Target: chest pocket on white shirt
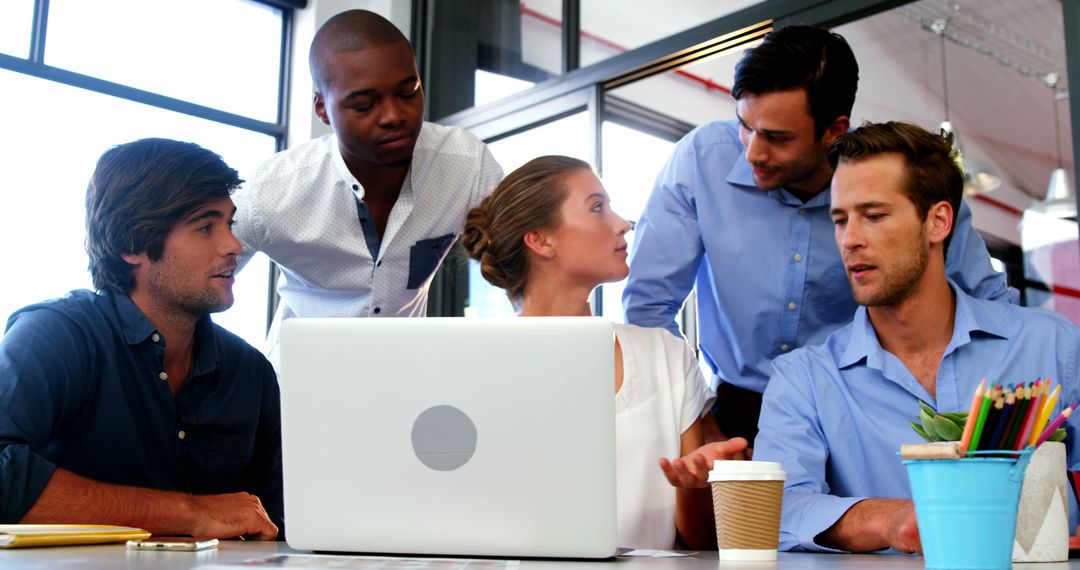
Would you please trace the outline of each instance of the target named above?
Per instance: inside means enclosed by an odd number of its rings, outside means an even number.
[[[431,277],[443,259],[456,238],[455,234],[451,233],[440,237],[420,240],[410,248],[409,270],[407,284],[407,289],[417,289]]]

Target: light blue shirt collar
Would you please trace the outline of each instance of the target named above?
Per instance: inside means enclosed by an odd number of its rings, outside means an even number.
[[[752,166],[747,159],[745,150],[743,150],[729,172],[726,179],[727,183],[744,190],[755,192],[765,192],[771,197],[788,206],[804,208],[813,208],[830,205],[830,194],[828,187],[808,201],[804,202],[800,199],[785,189],[771,190],[766,191],[757,187],[754,181]]]
[[[971,342],[971,333],[980,332],[1002,338],[1009,338],[1015,333],[1016,325],[1004,320],[1004,314],[999,312],[973,311],[971,298],[960,290],[955,282],[949,279],[949,284],[955,294],[956,304],[953,334],[943,356],[949,355],[958,348]],[[867,367],[878,370],[884,370],[885,352],[880,343],[870,320],[865,306],[859,306],[853,319],[850,339],[843,354],[837,356],[838,365],[842,369],[850,367],[865,359]]]

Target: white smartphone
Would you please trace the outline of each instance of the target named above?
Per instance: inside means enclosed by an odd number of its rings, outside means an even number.
[[[167,537],[153,538],[145,540],[132,540],[127,542],[127,548],[132,549],[163,551],[198,551],[216,548],[219,542],[218,539],[197,540],[189,537]]]

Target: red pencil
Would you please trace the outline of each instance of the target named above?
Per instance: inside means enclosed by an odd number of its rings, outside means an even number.
[[[1061,412],[1059,416],[1050,423],[1038,438],[1035,445],[1038,446],[1045,442],[1070,416],[1074,409],[1077,407],[1078,403],[1073,403],[1073,404]]]
[[[1036,381],[1036,387],[1032,389],[1031,404],[1028,410],[1024,421],[1021,425],[1021,430],[1017,438],[1014,450],[1021,450],[1027,445],[1032,427],[1035,421],[1036,412],[1041,402],[1040,398],[1043,392],[1041,381]]]

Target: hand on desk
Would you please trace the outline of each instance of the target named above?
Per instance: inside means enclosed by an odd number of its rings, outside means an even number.
[[[81,524],[112,524],[142,528],[156,535],[191,535],[197,538],[232,538],[245,535],[260,540],[273,540],[279,533],[257,496],[242,492],[218,495],[194,495],[178,492],[98,482],[58,467],[42,493],[20,522],[47,524],[68,523]]]
[[[708,486],[708,475],[714,460],[747,459],[748,443],[744,438],[738,437],[729,440],[705,444],[679,459],[669,460],[665,458],[660,459],[660,467],[671,485],[681,488],[704,488]]]
[[[890,541],[892,547],[900,551],[910,553],[922,553],[921,542],[913,502],[906,500],[906,504],[894,510],[892,523],[893,535]]]
[[[831,527],[816,537],[815,541],[822,546],[853,552],[869,552],[890,547],[902,552],[911,553],[921,553],[921,543],[912,500],[896,499],[865,499],[855,504]]]
[[[195,495],[191,497],[191,506],[194,519],[191,534],[196,537],[215,538],[223,539],[241,536],[256,540],[273,540],[277,537],[278,529],[270,519],[257,496],[243,492],[219,495]]]

